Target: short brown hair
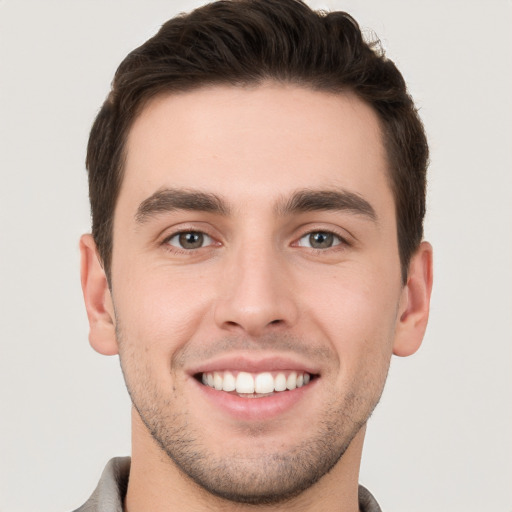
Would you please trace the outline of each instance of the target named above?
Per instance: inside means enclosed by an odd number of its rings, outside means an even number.
[[[114,210],[122,180],[125,142],[132,123],[149,99],[164,92],[171,93],[217,84],[240,86],[271,80],[299,85],[320,91],[335,92],[351,91],[372,107],[378,115],[382,129],[389,162],[391,187],[394,195],[402,278],[405,283],[410,258],[423,238],[423,218],[425,213],[426,171],[428,160],[428,147],[423,127],[402,76],[392,61],[386,58],[378,42],[366,42],[356,21],[345,12],[315,12],[300,0],[220,0],[176,17],[166,22],[156,35],[128,55],[117,69],[110,92],[93,125],[88,144],[86,164],[89,175],[89,191],[92,215],[92,232],[108,278],[111,265]]]

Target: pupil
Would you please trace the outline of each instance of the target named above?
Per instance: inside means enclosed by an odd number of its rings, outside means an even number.
[[[179,241],[181,246],[186,249],[191,249],[200,248],[203,243],[203,234],[198,232],[188,232],[186,233],[181,233],[179,237]]]
[[[309,238],[311,247],[316,248],[328,248],[332,246],[333,240],[333,233],[318,232],[316,233],[312,233]]]

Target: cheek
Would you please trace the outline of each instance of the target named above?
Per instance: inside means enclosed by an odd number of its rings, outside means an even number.
[[[307,304],[306,308],[315,326],[321,329],[325,338],[330,341],[340,360],[340,365],[358,371],[362,366],[386,364],[391,354],[400,292],[399,280],[389,277],[389,273],[364,273],[355,271],[334,274],[323,281],[329,283],[319,294],[317,282],[303,283],[303,304]]]
[[[181,272],[161,266],[156,266],[152,268],[148,265],[142,266],[142,271],[124,272],[125,280],[114,281],[113,293],[116,315],[124,343],[133,345],[136,352],[150,354],[156,365],[164,361],[168,366],[173,355],[189,342],[199,328],[208,318],[208,305],[211,301],[211,288],[204,276]],[[132,269],[137,269],[137,265],[133,265]],[[117,275],[124,275],[120,271]]]

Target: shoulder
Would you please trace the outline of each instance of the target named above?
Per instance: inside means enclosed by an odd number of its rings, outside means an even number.
[[[359,496],[359,507],[361,512],[383,512],[373,495],[363,486],[359,484],[358,498]]]
[[[130,457],[118,457],[110,460],[103,471],[101,477],[95,490],[87,502],[73,512],[122,512],[123,508],[123,502],[126,492],[128,481],[131,461]]]

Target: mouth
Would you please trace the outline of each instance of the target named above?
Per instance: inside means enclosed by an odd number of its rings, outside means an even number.
[[[245,398],[262,398],[272,396],[289,392],[309,385],[317,376],[304,371],[267,371],[255,373],[240,371],[223,370],[225,371],[211,371],[198,373],[194,375],[195,379],[205,386],[212,389]]]

